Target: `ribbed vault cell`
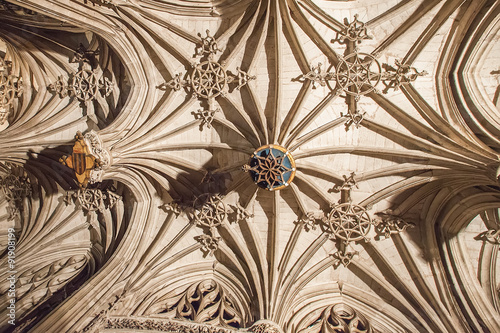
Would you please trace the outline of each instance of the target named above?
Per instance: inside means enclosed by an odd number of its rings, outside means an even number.
[[[0,287],[0,298],[6,305],[14,292],[16,297],[16,321],[20,327],[26,329],[49,313],[56,306],[67,298],[85,282],[98,272],[101,267],[107,262],[119,245],[129,223],[134,200],[129,191],[119,183],[107,181],[99,186],[106,190],[92,189],[101,192],[99,196],[85,197],[82,190],[70,190],[64,194],[63,188],[68,186],[53,170],[45,170],[41,162],[30,161],[24,166],[13,163],[0,163],[0,210],[2,214],[1,227],[15,236],[10,239],[2,239],[2,258],[0,262],[10,269],[2,270],[2,283]],[[8,314],[8,309],[2,309],[2,327],[7,327]],[[9,245],[14,245],[14,263],[9,261],[12,257],[7,250]],[[16,275],[14,291],[7,277]]]
[[[86,128],[103,128],[109,125],[120,113],[131,89],[131,83],[121,60],[103,39],[86,30],[13,5],[6,3],[0,12],[0,16],[4,22],[0,35],[4,42],[5,49],[1,58],[7,61],[10,77],[22,84],[24,95],[14,90],[9,94],[19,98],[11,105],[10,111],[6,118],[9,125],[14,129],[30,124],[41,129],[62,130],[78,127],[82,130]],[[58,118],[52,115],[57,108]],[[3,89],[6,96],[7,90]]]

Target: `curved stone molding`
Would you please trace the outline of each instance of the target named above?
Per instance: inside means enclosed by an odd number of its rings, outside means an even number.
[[[17,278],[16,291],[16,301],[18,309],[25,311],[25,310],[38,305],[49,298],[55,293],[62,288],[82,270],[88,261],[88,257],[84,255],[78,255],[63,259],[40,268],[37,270],[28,270],[21,273]],[[0,290],[0,297],[5,297],[6,290]]]

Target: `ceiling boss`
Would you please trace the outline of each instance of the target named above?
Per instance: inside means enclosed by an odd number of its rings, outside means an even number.
[[[104,171],[110,164],[110,155],[108,151],[104,149],[101,141],[96,132],[92,131],[83,135],[79,130],[75,137],[76,141],[73,146],[72,154],[68,156],[65,155],[60,158],[60,162],[64,165],[72,169],[75,173],[76,180],[81,188],[86,188],[89,183],[97,183],[101,182]]]
[[[289,151],[281,146],[269,144],[262,146],[255,151],[250,158],[249,162],[243,166],[243,170],[249,173],[253,180],[259,187],[272,191],[283,189],[288,186],[292,182],[296,171],[295,162]]]
[[[237,82],[237,86],[233,88],[238,90],[252,80],[256,80],[256,76],[250,75],[239,67],[236,68],[237,74],[233,74],[226,69],[226,61],[216,59],[216,54],[223,51],[218,46],[215,37],[211,36],[209,30],[206,30],[206,38],[199,34],[201,42],[195,51],[195,56],[200,58],[198,62],[192,64],[193,69],[190,75],[182,74],[177,74],[169,81],[159,86],[159,88],[164,89],[168,87],[176,91],[186,88],[190,93],[192,97],[200,100],[204,108],[192,113],[196,119],[201,120],[200,131],[205,126],[210,129],[216,113],[221,111],[216,100],[217,97],[226,97],[230,90],[229,85]]]

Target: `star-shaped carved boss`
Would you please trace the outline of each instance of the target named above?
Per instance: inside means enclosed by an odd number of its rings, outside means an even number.
[[[282,189],[290,184],[294,178],[296,169],[294,160],[290,153],[283,147],[275,145],[266,145],[257,149],[253,154],[247,164],[243,166],[244,171],[249,173],[253,180],[258,186],[271,191]]]

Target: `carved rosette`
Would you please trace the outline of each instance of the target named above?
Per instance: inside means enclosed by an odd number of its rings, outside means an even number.
[[[63,98],[69,95],[74,97],[82,103],[82,106],[89,102],[95,101],[99,95],[106,97],[112,93],[114,83],[104,76],[99,77],[99,73],[102,72],[99,68],[93,65],[96,63],[96,57],[99,53],[99,50],[86,50],[80,43],[80,46],[75,52],[73,57],[70,62],[79,62],[79,69],[75,72],[71,73],[71,79],[65,79],[61,74],[55,82],[47,86],[48,89]]]
[[[378,61],[370,54],[356,52],[348,55],[342,58],[337,66],[335,74],[335,79],[339,88],[347,94],[354,96],[359,99],[360,95],[365,95],[375,90],[376,85],[378,84],[381,78],[381,67]]]
[[[4,193],[8,200],[20,201],[31,194],[32,190],[31,184],[29,179],[23,167],[11,165],[10,169],[10,173],[4,177],[0,179],[0,184]]]
[[[226,219],[228,210],[222,199],[219,195],[202,194],[196,198],[193,204],[194,212],[194,219],[195,223],[199,226],[208,228],[212,230],[217,227],[221,225]]]
[[[209,279],[192,285],[183,293],[173,297],[166,302],[166,309],[162,312],[176,319],[187,319],[199,323],[203,323],[228,328],[239,328],[244,324],[241,313],[222,287],[215,280]]]
[[[368,242],[367,234],[370,230],[372,222],[370,217],[364,207],[354,204],[349,202],[333,206],[332,209],[325,220],[328,224],[332,239],[338,238],[347,243],[363,239]]]
[[[374,331],[366,318],[360,313],[351,307],[342,303],[341,303],[326,307],[318,318],[312,321],[304,328],[298,331],[298,333],[373,333]]]
[[[345,99],[348,106],[348,112],[341,112],[341,116],[346,118],[345,128],[347,132],[353,124],[357,129],[364,119],[366,112],[360,109],[358,103],[362,96],[368,96],[372,93],[381,93],[377,88],[381,80],[385,86],[383,93],[387,93],[391,89],[398,90],[401,85],[413,82],[420,76],[425,75],[426,71],[419,71],[408,64],[404,64],[396,60],[394,66],[380,63],[377,59],[378,53],[365,53],[360,51],[359,45],[363,40],[372,39],[368,32],[366,24],[358,20],[358,15],[356,14],[353,21],[349,22],[348,18],[344,18],[344,26],[338,30],[336,38],[331,41],[345,45],[344,55],[334,53],[339,63],[331,65],[330,72],[321,68],[321,62],[316,66],[310,65],[310,71],[302,75],[300,79],[312,81],[312,88],[316,88],[317,84],[321,86],[328,85],[334,96],[340,96]]]
[[[95,99],[99,91],[99,80],[98,80],[95,72],[87,69],[82,69],[73,75],[71,82],[70,89],[76,98],[82,102],[86,102]]]
[[[191,76],[191,83],[193,91],[198,97],[207,99],[216,97],[224,93],[227,88],[227,75],[225,70],[219,63],[209,60],[196,65]]]
[[[201,120],[200,131],[205,127],[210,128],[216,114],[220,110],[216,105],[216,98],[220,96],[227,96],[230,84],[237,81],[238,85],[234,88],[238,90],[256,77],[251,75],[237,67],[235,75],[227,71],[225,61],[216,60],[216,53],[223,51],[218,48],[216,39],[210,35],[210,31],[206,29],[206,37],[202,37],[201,33],[198,34],[201,40],[200,45],[195,49],[196,57],[201,57],[198,62],[192,64],[193,69],[187,78],[187,74],[175,74],[171,80],[159,86],[161,89],[168,87],[178,92],[183,87],[190,91],[192,98],[198,98],[209,105],[192,113],[196,119]],[[182,77],[186,77],[185,81]]]
[[[249,173],[255,183],[260,187],[270,191],[280,190],[290,185],[295,176],[296,169],[294,160],[290,152],[286,149],[280,146],[270,144],[272,145],[265,145],[257,149],[250,158],[249,163],[243,166],[243,170]]]

